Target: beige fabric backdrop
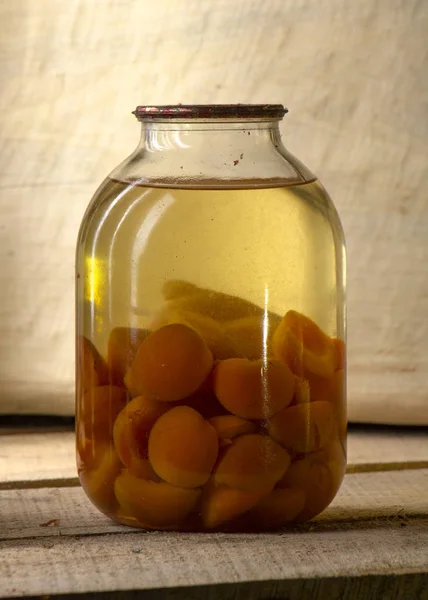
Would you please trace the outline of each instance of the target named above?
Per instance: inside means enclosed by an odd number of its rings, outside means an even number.
[[[317,173],[330,192],[342,216],[349,250],[349,385],[351,419],[393,422],[428,422],[428,2],[421,0],[156,0],[9,0],[0,4],[1,75],[0,88],[0,412],[73,412],[73,276],[74,246],[80,219],[94,190],[107,173],[133,149],[140,131],[130,112],[137,103],[282,102],[291,108],[282,128],[286,146]]]

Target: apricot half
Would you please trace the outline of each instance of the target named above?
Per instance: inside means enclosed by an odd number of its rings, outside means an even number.
[[[334,424],[334,413],[332,404],[329,402],[311,402],[309,403],[298,404],[285,409],[278,413],[269,421],[268,428],[269,433],[272,438],[292,453],[308,453],[322,448],[329,440],[333,434]]]
[[[230,321],[224,323],[224,328],[235,350],[235,357],[243,357],[251,359],[258,359],[272,356],[271,347],[271,339],[274,331],[280,321],[280,317],[269,313],[265,315],[246,317]]]
[[[232,521],[246,512],[257,504],[266,494],[265,492],[251,492],[234,489],[224,485],[218,486],[214,482],[209,482],[203,492],[201,500],[201,513],[203,525],[209,529],[213,529],[226,522]]]
[[[235,489],[252,492],[262,492],[272,489],[277,481],[282,478],[290,463],[290,458],[288,454],[283,448],[268,437],[257,434],[249,434],[237,437],[231,445],[226,447],[223,455],[218,464],[214,473],[214,480],[217,485],[225,485]]]
[[[215,429],[192,408],[185,406],[179,406],[172,409],[159,418],[153,427],[149,439],[148,452],[150,461],[157,475],[169,483],[185,488],[195,488],[204,484],[209,478],[217,458],[218,450],[218,439]]]
[[[79,473],[79,476],[83,487],[91,501],[104,513],[111,514],[117,509],[117,503],[114,491],[114,485],[115,479],[119,476],[122,466],[120,461],[112,445],[107,443],[97,447],[97,451],[98,459],[93,468],[89,469],[82,468]]]
[[[223,325],[208,316],[186,310],[170,309],[164,307],[151,324],[154,330],[167,325],[175,323],[180,323],[194,329],[203,339],[212,353],[214,359],[222,359],[237,356],[238,352],[230,336],[228,336]]]
[[[226,444],[238,436],[245,434],[254,433],[256,430],[256,425],[252,422],[233,415],[220,415],[212,418],[208,421],[217,433],[221,445]]]
[[[146,460],[148,456],[148,441],[150,432],[157,419],[163,415],[169,408],[168,404],[155,401],[149,398],[140,396],[135,398],[125,406],[118,416],[115,422],[113,432],[113,437],[116,450],[122,462],[129,470],[134,475],[144,477],[147,470]]]
[[[106,385],[88,389],[82,396],[77,416],[78,421],[86,437],[93,438],[107,439],[111,437],[115,420],[119,413],[125,405],[127,400],[127,393],[125,389],[116,386]]]
[[[304,315],[295,311],[288,311],[274,332],[272,339],[272,347],[275,357],[288,364],[293,372],[300,377],[310,373],[323,377],[330,377],[336,369],[338,359],[335,345],[330,337],[320,329],[316,323]]]
[[[124,377],[132,364],[134,360],[139,346],[150,333],[150,331],[145,329],[130,328],[124,327],[117,327],[112,330],[108,339],[107,352],[107,363],[109,367],[112,381],[116,385],[122,386]]]
[[[109,383],[109,373],[107,365],[92,342],[83,336],[78,336],[76,344],[77,381],[77,388],[80,393],[94,387],[104,385]]]
[[[309,382],[305,379],[300,378],[295,375],[295,389],[292,404],[302,404],[310,402],[311,399]]]
[[[346,406],[346,378],[344,370],[338,370],[328,379],[315,376],[309,376],[308,381],[311,401],[320,402],[330,402],[333,407],[339,431],[342,437],[346,436],[347,419]]]
[[[115,481],[115,491],[116,497],[121,507],[121,514],[127,517],[135,517],[143,526],[152,527],[165,527],[177,525],[192,511],[200,496],[202,490],[196,489],[185,489],[162,482],[155,482],[135,477],[125,469]]]
[[[342,339],[338,338],[333,338],[332,341],[334,346],[336,350],[337,364],[337,370],[341,370],[345,369],[346,365],[346,347],[345,343]]]
[[[233,358],[219,362],[214,372],[214,390],[222,405],[230,412],[240,417],[250,419],[261,419],[268,418],[290,404],[293,396],[295,382],[293,374],[286,365],[277,360],[270,360],[265,363],[261,360],[253,361],[246,359]]]
[[[161,328],[149,335],[140,345],[133,363],[125,378],[125,384],[133,395],[141,395],[161,401],[171,402],[182,399],[190,395],[199,388],[210,372],[213,362],[212,355],[205,342],[195,330],[183,324],[172,324]]]
[[[226,415],[227,411],[214,394],[212,376],[212,371],[199,389],[191,395],[175,403],[174,406],[178,405],[183,406],[188,406],[199,412],[204,419],[210,419],[213,417],[221,415]]]
[[[340,455],[336,454],[334,460],[330,454],[331,450],[329,448],[327,453],[323,451],[310,454],[302,459],[293,462],[282,480],[277,485],[278,488],[289,487],[296,489],[303,489],[306,494],[306,498],[304,507],[298,516],[299,520],[309,520],[323,511],[331,502],[336,494],[342,480],[345,468],[346,462],[343,454]]]

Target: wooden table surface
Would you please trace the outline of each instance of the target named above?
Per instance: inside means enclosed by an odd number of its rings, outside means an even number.
[[[213,599],[355,600],[428,600],[428,432],[420,429],[354,428],[349,435],[348,470],[340,493],[326,512],[309,524],[278,533],[258,534],[185,534],[141,531],[113,524],[93,507],[79,487],[75,469],[73,432],[69,429],[34,428],[30,431],[10,427],[0,429],[0,598],[36,597],[51,598],[131,598],[180,600]]]

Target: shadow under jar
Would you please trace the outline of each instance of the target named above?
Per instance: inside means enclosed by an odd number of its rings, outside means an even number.
[[[256,531],[274,529],[315,517],[329,505],[341,484],[346,466],[345,315],[344,239],[338,215],[327,193],[314,176],[282,146],[278,125],[286,111],[281,105],[212,105],[190,106],[138,107],[135,113],[143,128],[139,146],[100,186],[84,215],[77,246],[77,384],[76,421],[78,472],[83,487],[93,504],[115,521],[143,528],[203,531]]]

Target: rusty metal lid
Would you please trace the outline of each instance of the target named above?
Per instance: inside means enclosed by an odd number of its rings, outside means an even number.
[[[139,121],[163,119],[234,119],[268,120],[281,119],[289,111],[280,104],[219,104],[197,105],[179,105],[147,106],[138,106],[133,113]]]

